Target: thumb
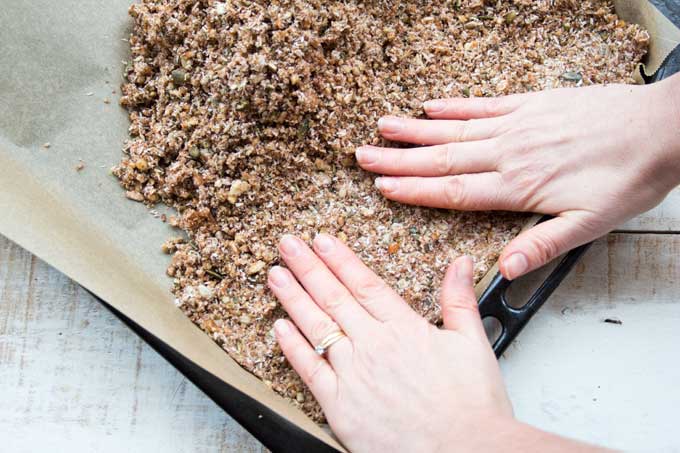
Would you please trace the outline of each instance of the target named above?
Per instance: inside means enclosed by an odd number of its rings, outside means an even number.
[[[449,267],[443,281],[440,304],[444,328],[450,330],[455,330],[472,337],[486,337],[483,325],[481,321],[473,285],[473,263],[470,257],[464,256],[456,259]]]
[[[503,251],[499,260],[501,273],[506,279],[511,280],[515,279],[546,264],[567,251],[593,240],[599,236],[592,228],[587,227],[585,222],[574,215],[569,216],[563,215],[541,223],[519,235],[507,245]]]

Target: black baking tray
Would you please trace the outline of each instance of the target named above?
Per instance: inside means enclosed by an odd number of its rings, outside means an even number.
[[[333,452],[338,451],[290,422],[259,402],[247,396],[229,384],[203,369],[119,311],[93,294],[95,298],[171,364],[241,425],[273,452]],[[529,321],[561,283],[591,244],[586,244],[567,253],[522,306],[508,301],[508,290],[514,284],[497,274],[479,299],[479,310],[483,318],[494,317],[501,323],[501,333],[492,345],[496,354],[499,358]],[[646,80],[650,82],[660,80],[680,71],[680,46],[667,59],[658,72]],[[658,0],[653,2],[672,20],[680,26],[680,2]],[[548,220],[545,216],[541,221]]]

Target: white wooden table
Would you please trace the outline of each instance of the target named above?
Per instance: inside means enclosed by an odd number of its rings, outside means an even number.
[[[598,241],[500,361],[518,418],[555,432],[617,448],[641,451],[680,450],[680,440],[676,437],[677,409],[680,404],[680,366],[677,349],[680,343],[680,190],[676,190],[660,207],[626,224],[620,231]],[[160,451],[171,452],[265,451],[259,443],[76,284],[25,251],[0,236],[0,450],[10,452],[59,451],[80,452]],[[620,319],[621,325],[602,322],[606,318]]]

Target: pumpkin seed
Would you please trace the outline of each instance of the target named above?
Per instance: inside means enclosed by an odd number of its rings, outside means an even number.
[[[188,75],[184,70],[180,69],[175,69],[177,70],[173,70],[171,74],[173,82],[176,86],[180,86],[184,84],[188,81]]]
[[[567,71],[561,75],[561,78],[566,81],[573,82],[580,82],[583,78],[581,73],[579,72],[571,71]]]

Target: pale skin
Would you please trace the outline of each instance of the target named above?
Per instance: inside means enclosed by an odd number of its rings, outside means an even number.
[[[615,86],[560,90],[494,99],[451,99],[425,105],[430,120],[383,118],[378,129],[389,139],[427,146],[405,149],[363,147],[356,151],[360,166],[381,175],[376,184],[386,197],[401,202],[442,208],[528,211],[549,214],[557,217],[522,234],[506,247],[501,257],[501,270],[508,279],[518,277],[573,247],[599,237],[627,219],[656,205],[680,182],[680,74],[652,86]],[[342,241],[327,235],[318,235],[311,249],[298,238],[285,235],[279,249],[288,269],[273,267],[268,284],[292,319],[276,321],[275,330],[282,351],[318,400],[334,432],[350,451],[466,451],[600,451],[594,447],[540,431],[514,419],[495,356],[484,333],[473,289],[472,262],[467,256],[454,260],[444,277],[440,303],[444,326],[437,328],[418,316],[403,299],[362,263]],[[312,347],[339,328],[348,335],[331,347],[323,358]]]
[[[545,264],[570,249],[598,238],[627,220],[657,205],[680,180],[680,147],[678,134],[680,111],[680,73],[662,82],[647,86],[616,85],[557,90],[495,98],[438,100],[425,103],[425,111],[432,120],[385,117],[378,122],[381,134],[388,139],[423,146],[407,149],[392,149],[366,146],[357,149],[357,160],[364,169],[387,176],[376,179],[376,185],[386,198],[404,203],[463,210],[501,210],[531,212],[554,215],[555,219],[541,224],[519,236],[506,247],[500,258],[500,270],[507,279],[514,279]]]

